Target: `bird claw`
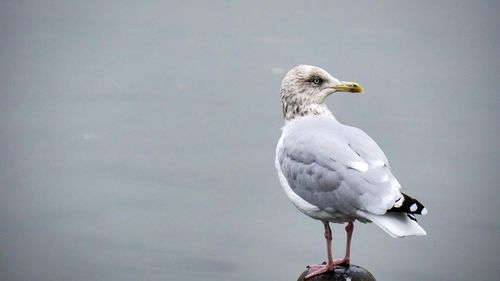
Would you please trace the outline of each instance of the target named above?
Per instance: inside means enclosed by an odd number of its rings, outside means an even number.
[[[305,279],[311,278],[312,277],[329,271],[334,270],[335,265],[333,264],[326,264],[324,263],[320,265],[311,265],[307,266],[308,270],[307,275],[306,273]]]
[[[350,258],[344,257],[346,258],[335,260],[334,259],[334,264],[337,265],[349,265],[350,263]]]
[[[308,270],[307,275],[306,273],[305,279],[307,279],[320,274],[330,271],[334,270],[336,265],[349,266],[350,262],[350,258],[346,257],[342,259],[333,260],[331,263],[325,262],[327,261],[320,263],[322,264],[310,265],[305,266]]]

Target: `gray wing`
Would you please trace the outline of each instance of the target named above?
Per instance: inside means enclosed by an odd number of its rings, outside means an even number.
[[[382,151],[374,141],[362,131],[356,128],[344,126],[333,120],[320,120],[305,121],[295,126],[284,134],[281,147],[277,150],[280,167],[289,185],[294,192],[306,201],[328,212],[337,212],[349,215],[355,214],[357,210],[363,210],[375,214],[383,214],[394,205],[401,196],[399,184],[392,174],[387,163],[387,159]]]

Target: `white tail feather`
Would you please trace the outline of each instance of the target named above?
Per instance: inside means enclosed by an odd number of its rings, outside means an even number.
[[[383,215],[377,215],[362,211],[358,211],[360,216],[366,218],[374,223],[386,232],[391,236],[395,238],[402,238],[402,237],[415,235],[416,236],[426,235],[426,231],[415,221],[410,219],[405,213],[396,213],[388,212]]]

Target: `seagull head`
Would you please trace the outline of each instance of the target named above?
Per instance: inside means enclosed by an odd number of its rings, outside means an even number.
[[[281,89],[281,100],[283,109],[283,113],[286,120],[290,120],[298,116],[314,115],[327,114],[331,114],[325,104],[325,100],[331,93],[339,92],[362,93],[363,89],[359,84],[352,82],[344,82],[339,80],[320,67],[307,65],[298,65],[290,70],[286,75],[282,82]]]

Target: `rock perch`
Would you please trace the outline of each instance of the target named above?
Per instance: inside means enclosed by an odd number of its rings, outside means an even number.
[[[305,280],[305,276],[308,272],[307,268],[299,277],[296,281],[306,281],[304,280],[311,281],[374,281],[376,280],[372,274],[361,266],[353,265],[352,264],[348,266],[337,265],[333,271],[329,271],[312,277]]]

